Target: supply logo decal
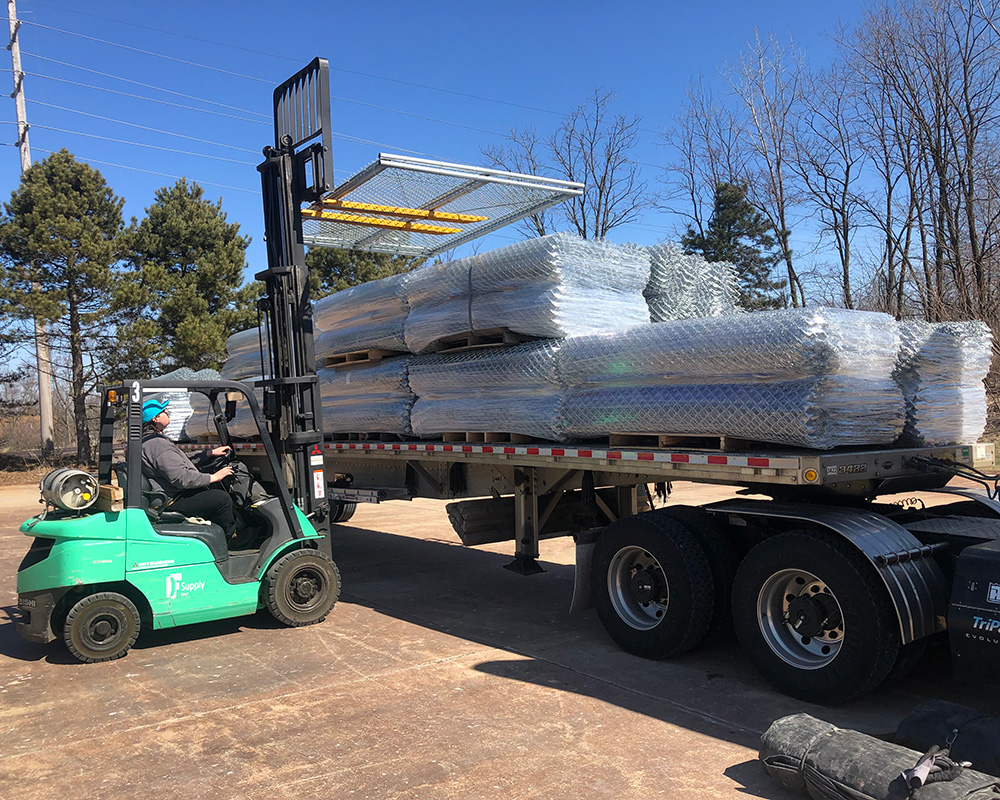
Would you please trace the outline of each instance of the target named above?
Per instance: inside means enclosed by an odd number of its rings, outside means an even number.
[[[182,573],[174,573],[166,576],[166,599],[171,600],[186,597],[190,594],[196,591],[203,590],[206,583],[202,580],[195,582],[184,582]]]
[[[1000,604],[1000,584],[990,582],[988,592],[988,602],[995,604]]]

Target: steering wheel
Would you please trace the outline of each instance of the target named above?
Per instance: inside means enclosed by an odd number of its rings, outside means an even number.
[[[229,451],[220,455],[211,457],[201,464],[200,471],[210,473],[215,472],[229,465],[234,463],[236,459],[234,450],[231,448]]]

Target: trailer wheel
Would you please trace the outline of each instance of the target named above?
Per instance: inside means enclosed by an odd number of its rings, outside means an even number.
[[[267,571],[264,581],[264,604],[276,620],[290,627],[298,627],[321,622],[329,614],[339,597],[341,582],[338,568],[330,559],[313,550],[295,550],[278,559]]]
[[[334,501],[331,504],[331,523],[340,523],[345,522],[353,516],[356,510],[356,503],[343,501]]]
[[[136,641],[140,628],[140,616],[135,604],[126,596],[113,592],[101,592],[86,596],[74,604],[67,614],[63,627],[63,638],[70,652],[82,662],[91,663],[115,660],[124,656]]]
[[[772,536],[752,549],[739,567],[733,591],[733,617],[738,638],[747,656],[768,681],[787,694],[809,701],[831,704],[844,702],[877,687],[894,667],[900,648],[899,626],[893,606],[871,564],[847,542],[825,531],[805,530]]]
[[[707,557],[697,539],[676,520],[648,513],[622,519],[608,526],[599,538],[594,551],[591,579],[593,599],[599,618],[610,636],[627,652],[649,658],[660,659],[682,654],[698,645],[706,635],[713,616],[714,585]]]
[[[715,637],[724,632],[732,632],[731,605],[732,587],[740,561],[736,546],[716,518],[701,508],[686,506],[669,506],[651,513],[655,515],[676,520],[699,541],[708,560],[714,584],[714,610],[708,633],[708,637]]]

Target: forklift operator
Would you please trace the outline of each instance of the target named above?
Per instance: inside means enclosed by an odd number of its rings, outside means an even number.
[[[169,423],[169,415],[166,410],[170,400],[163,401],[152,399],[143,404],[142,472],[156,490],[166,495],[167,501],[162,510],[176,511],[190,517],[199,517],[211,520],[223,528],[227,538],[234,536],[236,527],[232,497],[224,488],[208,488],[233,475],[233,467],[225,466],[211,474],[200,471],[197,466],[210,458],[228,453],[231,447],[223,446],[189,457],[174,443],[164,435],[163,431]]]

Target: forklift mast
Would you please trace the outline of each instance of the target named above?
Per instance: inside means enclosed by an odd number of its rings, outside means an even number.
[[[323,462],[322,405],[315,365],[313,315],[305,257],[301,211],[302,203],[316,200],[332,188],[332,156],[330,144],[330,104],[328,61],[318,58],[274,90],[274,145],[264,148],[264,160],[257,169],[261,173],[268,268],[254,276],[265,283],[266,293],[259,306],[263,369],[264,409],[269,436],[279,457],[284,476],[300,507],[320,534],[329,538],[330,516]]]

